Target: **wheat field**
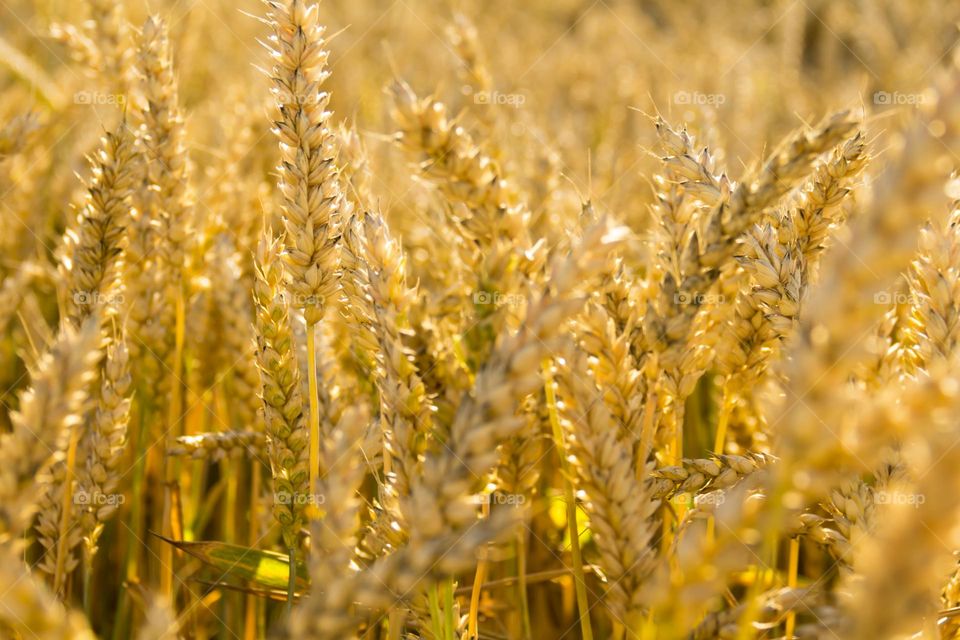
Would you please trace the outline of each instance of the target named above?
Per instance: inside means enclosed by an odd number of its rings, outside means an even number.
[[[398,640],[960,639],[960,76],[960,4],[944,0],[121,0],[0,0],[0,637],[21,640],[331,639]]]

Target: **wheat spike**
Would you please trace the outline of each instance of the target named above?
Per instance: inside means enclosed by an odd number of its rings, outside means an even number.
[[[295,548],[299,542],[299,534],[304,522],[305,496],[309,495],[308,436],[302,400],[300,377],[287,302],[282,292],[283,268],[280,262],[280,243],[266,232],[259,243],[257,259],[257,280],[254,291],[256,309],[257,363],[261,373],[265,428],[268,439],[268,450],[273,476],[274,503],[273,512],[282,529],[284,541],[288,548]]]

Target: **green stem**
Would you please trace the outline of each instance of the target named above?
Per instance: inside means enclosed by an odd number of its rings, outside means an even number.
[[[444,636],[445,640],[455,640],[456,636],[455,632],[457,627],[455,616],[455,606],[454,597],[453,578],[449,578],[444,580],[442,584],[444,600]]]
[[[286,607],[286,613],[289,620],[295,595],[296,579],[296,550],[294,546],[289,547],[289,562],[288,583]]]
[[[92,620],[92,602],[90,597],[92,578],[93,566],[93,559],[92,555],[88,550],[84,550],[84,557],[82,583],[82,595],[83,609],[87,619]]]
[[[439,639],[444,637],[443,625],[439,602],[438,585],[433,585],[428,591],[428,598],[431,617],[431,628],[434,637]]]

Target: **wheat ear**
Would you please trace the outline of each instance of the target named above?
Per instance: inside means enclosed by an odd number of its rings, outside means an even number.
[[[280,244],[267,231],[263,236],[258,248],[254,297],[256,309],[257,361],[261,374],[265,426],[274,485],[274,502],[273,513],[280,525],[284,542],[288,548],[295,549],[299,544],[299,536],[304,523],[304,511],[309,493],[308,444],[309,435],[303,413],[300,376],[287,303],[282,292],[283,268],[280,262]]]
[[[291,638],[342,637],[334,634],[341,633],[354,624],[353,593],[348,589],[343,589],[343,575],[355,572],[354,559],[359,521],[360,501],[357,493],[367,471],[360,450],[368,420],[365,410],[347,409],[324,445],[325,474],[317,488],[316,495],[322,498],[323,517],[311,525],[311,582],[317,586],[305,603],[296,609],[290,625]]]
[[[82,613],[65,609],[64,605],[27,569],[21,558],[4,544],[0,549],[0,579],[5,586],[5,593],[0,606],[0,632],[11,637],[28,637],[43,640],[95,640],[96,636],[90,628]]]
[[[267,459],[267,437],[263,432],[255,430],[245,430],[241,431],[228,431],[204,433],[178,437],[173,448],[168,450],[168,455],[183,456],[214,462],[226,459],[235,459],[247,456],[255,460]]]
[[[30,489],[48,466],[55,452],[65,447],[70,430],[78,426],[88,397],[86,387],[91,382],[100,344],[100,328],[96,318],[91,318],[77,330],[65,329],[47,354],[43,356],[32,375],[30,388],[21,395],[19,411],[12,414],[13,431],[0,436],[0,455],[3,459],[0,465],[0,536],[6,540],[17,538],[28,524],[35,509],[34,494]]]
[[[383,375],[380,381],[381,426],[388,431],[386,441],[390,455],[398,462],[393,470],[395,489],[398,494],[405,494],[412,478],[418,475],[421,444],[431,430],[433,408],[430,403],[409,349],[402,340],[402,336],[410,331],[409,316],[415,291],[406,285],[406,260],[401,247],[391,234],[382,218],[375,214],[367,213],[363,219],[367,279],[376,321],[376,332],[380,348]]]
[[[291,305],[304,311],[308,357],[309,419],[309,463],[310,483],[315,484],[319,473],[320,423],[315,340],[317,323],[322,319],[326,305],[335,301],[338,282],[337,229],[347,215],[348,202],[342,193],[336,163],[336,137],[330,126],[329,94],[320,89],[329,74],[326,67],[329,54],[324,37],[325,27],[319,24],[318,4],[295,0],[280,2],[268,0],[268,21],[274,30],[270,48],[274,64],[271,73],[279,116],[274,129],[279,139],[281,156],[279,189],[283,197],[284,247],[282,258],[287,274],[285,285],[292,298]]]
[[[589,370],[588,358],[584,352],[578,352],[560,379],[569,452],[573,460],[578,490],[583,493],[592,531],[597,540],[601,566],[607,581],[605,597],[615,619],[632,632],[638,629],[643,615],[642,586],[655,567],[654,549],[651,545],[656,527],[653,517],[660,504],[654,500],[648,482],[639,478],[634,468],[632,438],[625,442],[621,436],[622,427],[610,412]]]
[[[190,191],[190,167],[186,143],[186,131],[180,106],[167,25],[160,18],[150,17],[144,23],[139,36],[136,65],[142,98],[138,114],[141,119],[140,138],[146,159],[145,192],[143,197],[144,216],[141,223],[152,225],[151,239],[145,239],[153,273],[140,273],[149,281],[141,286],[147,308],[141,332],[145,343],[157,361],[148,371],[150,375],[157,375],[163,386],[174,391],[169,407],[168,421],[172,426],[179,415],[179,395],[182,358],[185,273],[188,246],[194,222],[192,195]]]
[[[130,196],[135,185],[137,156],[133,136],[126,123],[121,123],[115,132],[105,134],[101,148],[91,160],[91,178],[88,183],[85,202],[78,213],[76,223],[65,235],[65,256],[60,268],[65,275],[67,294],[67,315],[75,326],[79,326],[97,307],[110,301],[111,296],[116,294],[117,262],[126,228],[130,221]]]

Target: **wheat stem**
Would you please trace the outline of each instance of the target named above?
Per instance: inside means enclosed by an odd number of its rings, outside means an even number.
[[[577,509],[574,490],[558,413],[556,393],[551,371],[553,365],[550,359],[545,359],[542,364],[548,413],[554,440],[564,477],[564,497],[566,504],[566,514],[568,534],[570,539],[576,597],[581,630],[584,640],[592,640],[592,630],[590,621],[585,579],[583,570],[577,519]]]
[[[733,400],[732,395],[726,383],[723,388],[721,405],[719,410],[717,428],[713,450],[714,454],[718,455],[722,455],[725,447],[726,436],[730,417],[733,407]]]
[[[721,404],[719,410],[717,427],[713,449],[715,455],[722,455],[725,447],[726,435],[730,416],[733,406],[733,400],[729,385],[725,382],[723,386]],[[711,516],[708,520],[707,525],[707,535],[709,540],[714,540],[716,523],[715,518]]]
[[[528,588],[526,534],[525,530],[519,530],[517,536],[516,548],[517,564],[517,574],[516,578],[520,604],[521,622],[523,633],[522,640],[529,640],[532,638]]]
[[[60,594],[63,586],[67,549],[68,529],[70,521],[70,515],[73,499],[73,484],[77,453],[77,449],[80,437],[80,430],[77,426],[71,429],[66,461],[66,472],[63,483],[63,491],[57,548],[56,568],[54,575],[54,593]]]
[[[183,391],[181,377],[182,372],[186,321],[185,298],[184,286],[182,283],[177,289],[175,301],[175,325],[173,370],[170,374],[172,395],[168,410],[167,450],[183,430],[183,422],[181,418]],[[161,548],[161,594],[169,600],[172,596],[174,577],[174,558],[172,545],[164,544]],[[179,459],[164,455],[165,477],[168,484],[177,481],[179,477],[180,465]],[[171,536],[175,524],[168,519],[175,517],[171,509],[163,523],[164,535]]]
[[[237,461],[227,459],[220,462],[221,471],[227,478],[227,486],[223,512],[223,517],[225,528],[223,535],[223,540],[228,543],[235,544],[239,542],[237,538],[237,516],[240,481],[243,474],[243,469]],[[235,621],[237,617],[237,604],[240,599],[239,594],[229,594],[223,600],[225,610],[224,619],[224,626],[229,629],[235,628]],[[219,393],[222,403],[224,399],[222,385]]]
[[[320,431],[319,394],[317,376],[316,349],[316,323],[307,323],[307,352],[308,374],[309,410],[309,481],[310,491],[314,491],[318,485],[320,461]],[[313,509],[308,509],[308,519],[316,519],[316,511]]]
[[[478,562],[472,587],[468,617],[468,637],[475,640],[479,636],[478,625],[478,614],[480,599],[487,570],[487,563],[486,556],[484,553]],[[481,510],[483,518],[489,516],[489,502],[485,502],[482,506]]]
[[[248,546],[255,547],[258,537],[257,531],[258,527],[257,519],[262,470],[259,460],[255,460],[252,466],[250,486],[250,500],[247,523],[249,528],[248,535]],[[244,640],[254,640],[257,636],[257,622],[260,599],[252,594],[248,594],[245,599],[244,630]]]
[[[131,598],[128,585],[137,583],[139,575],[139,556],[140,542],[144,536],[144,513],[142,500],[134,500],[131,509],[130,520],[132,527],[130,534],[134,541],[128,541],[126,548],[125,579],[114,625],[114,639],[124,638],[130,621],[130,606]],[[142,495],[146,470],[147,449],[145,450],[149,426],[148,407],[141,402],[138,412],[139,421],[136,438],[133,449],[137,458],[134,468],[131,489],[133,495]]]
[[[393,608],[388,615],[388,640],[402,640],[403,626],[405,617],[405,613],[403,609]]]
[[[750,633],[761,612],[762,602],[761,596],[769,579],[776,566],[778,544],[779,540],[776,530],[770,529],[764,535],[755,570],[756,574],[748,590],[742,615],[737,620],[738,626],[736,640],[747,640],[751,637]],[[768,500],[771,507],[771,517],[775,523],[781,518],[785,510],[783,506],[783,499],[784,489],[781,483],[776,483],[771,490]],[[766,569],[760,565],[768,562],[770,566]]]
[[[798,574],[800,545],[798,536],[790,539],[789,552],[789,558],[787,582],[787,586],[792,589],[797,587],[798,581]],[[787,615],[785,627],[785,636],[786,640],[792,640],[796,623],[796,611],[792,608]]]
[[[446,578],[441,584],[443,592],[444,634],[445,640],[455,640],[455,631],[457,626],[455,620],[455,608],[454,595],[453,578]]]
[[[430,614],[431,630],[434,638],[441,639],[445,639],[443,623],[439,600],[439,585],[433,585],[428,591],[428,595]]]
[[[288,554],[289,569],[288,578],[286,608],[286,614],[289,618],[292,612],[292,608],[295,595],[296,577],[296,549],[293,545],[289,547]]]
[[[85,554],[82,579],[82,592],[81,596],[84,613],[88,618],[91,618],[92,612],[91,587],[94,569],[93,570],[92,557],[90,554]]]

